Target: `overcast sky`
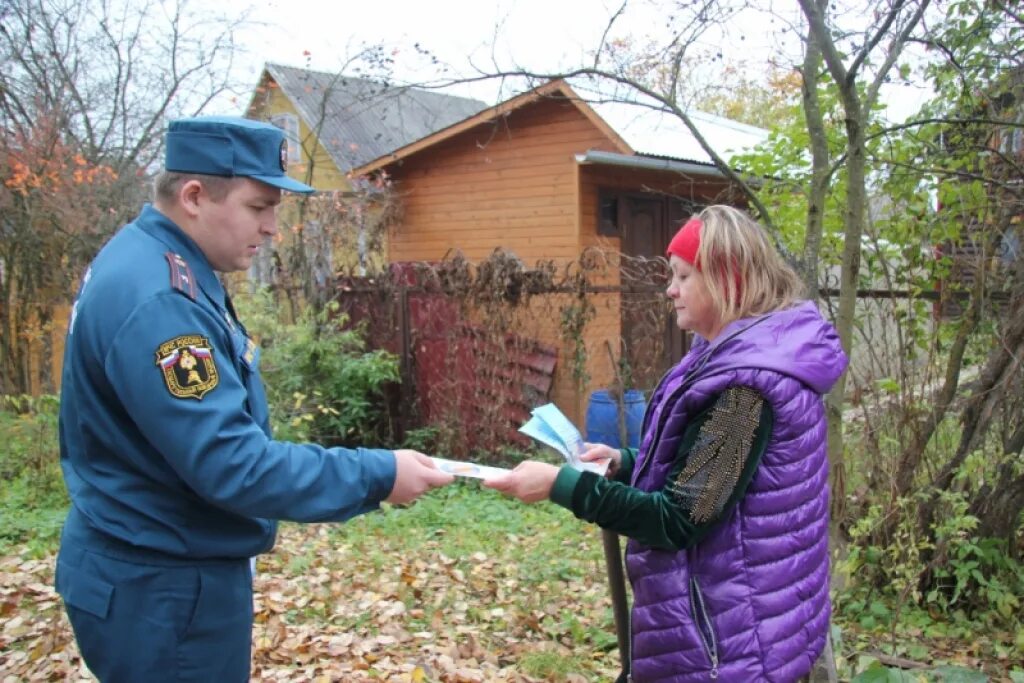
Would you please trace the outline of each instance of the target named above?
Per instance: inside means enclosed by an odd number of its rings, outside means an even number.
[[[384,44],[393,52],[399,81],[413,82],[438,78],[438,67],[418,56],[413,45],[419,43],[461,75],[472,73],[472,62],[485,69],[496,59],[503,66],[520,65],[549,72],[581,63],[598,43],[611,15],[619,8],[622,0],[338,0],[334,2],[302,0],[224,0],[226,12],[250,6],[254,25],[239,37],[248,54],[239,66],[241,77],[254,85],[265,61],[335,72],[364,45]],[[771,54],[797,60],[799,45],[792,41],[786,46],[770,28],[781,29],[782,23],[770,24],[766,15],[750,15],[732,24],[725,33],[708,37],[729,63],[745,62],[756,67]],[[652,0],[630,0],[627,13],[616,23],[616,35],[656,36],[664,23]],[[494,81],[475,85],[463,84],[448,92],[480,99],[492,104],[509,95]],[[891,99],[901,105],[894,118],[903,118],[920,97],[909,91]],[[789,0],[774,3],[786,8],[796,17],[796,2]]]

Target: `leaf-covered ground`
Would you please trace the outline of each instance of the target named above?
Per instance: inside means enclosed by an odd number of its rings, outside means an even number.
[[[408,508],[391,508],[339,525],[283,525],[275,550],[259,558],[255,586],[256,623],[253,635],[253,681],[400,681],[425,683],[563,681],[570,683],[613,680],[619,666],[599,531],[553,505],[524,506],[482,489],[474,482],[461,482],[433,493]],[[1012,671],[1024,666],[1011,634],[959,633],[951,638],[911,622],[897,629],[866,629],[854,619],[837,615],[841,633],[840,672],[847,681],[1021,681]],[[92,680],[79,658],[60,602],[52,587],[53,549],[39,553],[40,543],[9,548],[0,562],[0,682]],[[890,660],[904,658],[932,664],[935,670],[911,669],[906,675],[880,666],[873,654],[885,647]]]
[[[470,483],[448,487],[406,509],[391,508],[339,525],[283,525],[275,550],[259,558],[255,583],[255,626],[253,636],[253,681],[586,681],[611,680],[618,672],[617,652],[599,533],[552,506],[522,507]],[[0,560],[0,677],[3,681],[92,680],[81,662],[59,600],[52,588],[53,556],[26,560],[19,551]]]

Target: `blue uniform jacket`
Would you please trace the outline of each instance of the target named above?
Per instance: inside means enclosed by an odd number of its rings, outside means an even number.
[[[259,352],[227,307],[224,289],[197,245],[168,218],[148,204],[134,222],[123,227],[102,249],[85,275],[69,326],[64,361],[60,415],[61,463],[73,506],[94,530],[140,549],[183,559],[244,558],[272,548],[278,520],[340,521],[375,508],[389,493],[395,480],[395,460],[390,450],[332,448],[280,442],[271,439],[266,400],[258,370]]]

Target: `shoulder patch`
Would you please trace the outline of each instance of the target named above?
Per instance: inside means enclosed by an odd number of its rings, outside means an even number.
[[[219,377],[213,356],[213,350],[206,337],[199,335],[184,335],[164,342],[156,349],[156,364],[160,369],[166,386],[171,395],[178,399],[193,398],[199,400],[218,385]]]
[[[196,298],[196,284],[191,270],[188,264],[181,256],[174,252],[169,251],[164,254],[169,264],[170,272],[170,283],[173,288],[181,292],[194,301]]]

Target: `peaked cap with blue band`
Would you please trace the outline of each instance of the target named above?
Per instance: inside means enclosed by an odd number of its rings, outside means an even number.
[[[270,124],[238,117],[214,117],[210,116],[174,120],[169,123],[166,135],[166,152],[165,169],[170,172],[189,173],[230,177],[247,177],[287,191],[306,194],[314,192],[314,188],[291,178],[284,172],[287,167],[287,144],[282,129]]]

